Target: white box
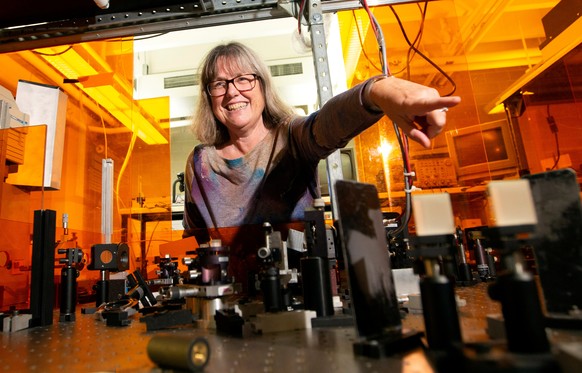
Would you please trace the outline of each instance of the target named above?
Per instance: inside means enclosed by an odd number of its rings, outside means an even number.
[[[525,225],[533,225],[537,224],[537,218],[529,181],[522,179],[514,180],[491,181],[487,186],[488,197],[492,220],[491,225],[498,227],[503,227]]]
[[[455,233],[455,225],[450,195],[446,193],[439,193],[435,194],[412,194],[412,206],[416,228],[416,232],[418,236],[423,236],[446,235]]]
[[[47,85],[21,80],[19,80],[17,88],[16,101],[19,109],[24,113],[29,114],[29,125],[47,125],[45,156],[44,175],[42,185],[18,184],[55,189],[60,189],[63,159],[66,116],[67,100],[67,96],[59,87]]]

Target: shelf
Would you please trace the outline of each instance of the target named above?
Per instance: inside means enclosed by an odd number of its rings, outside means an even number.
[[[477,193],[484,193],[486,189],[486,185],[477,185],[475,186],[452,187],[444,188],[420,189],[416,189],[411,193],[416,194],[428,194],[447,193],[452,195],[456,194]],[[405,198],[405,192],[401,191],[389,192],[391,193],[386,192],[378,193],[378,195],[381,200],[384,199]]]

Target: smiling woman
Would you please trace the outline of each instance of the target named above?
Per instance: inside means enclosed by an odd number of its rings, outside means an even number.
[[[256,226],[266,223],[277,225],[302,221],[306,209],[312,207],[315,199],[320,197],[318,181],[318,163],[336,150],[343,147],[355,136],[374,124],[385,114],[397,119],[402,129],[412,138],[430,144],[427,134],[438,133],[445,123],[446,115],[441,108],[454,106],[460,102],[459,97],[440,97],[436,90],[393,77],[385,79],[371,79],[331,98],[321,109],[307,116],[301,116],[281,100],[273,87],[271,76],[266,66],[250,48],[238,42],[232,42],[214,47],[203,61],[200,70],[200,95],[192,125],[201,142],[187,158],[185,174],[184,237],[197,236],[198,242],[206,242],[203,236],[216,228]],[[244,248],[231,253],[229,269],[238,278],[246,278],[256,264],[252,259],[253,253]],[[425,114],[427,124],[437,130],[429,131],[410,130],[413,118]]]
[[[431,142],[425,134],[436,133],[444,125],[446,117],[442,108],[454,106],[461,100],[457,97],[440,97],[436,90],[393,77],[389,79],[371,79],[331,99],[319,110],[308,116],[298,116],[292,107],[284,103],[275,90],[269,70],[253,50],[237,41],[216,46],[208,53],[200,68],[200,94],[193,123],[194,132],[202,143],[195,147],[187,160],[185,178],[184,237],[192,235],[195,228],[230,227],[268,222],[276,224],[302,220],[304,211],[319,195],[317,168],[319,162],[359,133],[374,124],[385,114],[398,119],[399,124],[408,135],[424,144]],[[423,132],[409,128],[416,115],[426,115],[428,126],[438,130]]]

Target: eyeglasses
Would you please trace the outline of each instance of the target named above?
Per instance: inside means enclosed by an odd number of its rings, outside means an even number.
[[[229,80],[219,80],[211,82],[206,87],[208,92],[211,96],[216,97],[225,95],[228,89],[228,86],[231,82],[239,92],[244,92],[252,90],[256,86],[256,82],[258,77],[256,74],[244,74],[246,75],[241,75]]]

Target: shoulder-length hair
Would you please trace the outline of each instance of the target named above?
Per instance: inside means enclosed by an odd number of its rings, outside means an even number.
[[[217,77],[218,62],[222,59],[228,60],[233,70],[256,74],[265,99],[265,106],[262,116],[266,127],[270,129],[275,128],[289,119],[294,114],[294,110],[281,99],[275,90],[269,69],[253,50],[239,42],[232,42],[216,46],[206,55],[199,69],[200,80],[199,84],[200,93],[192,123],[193,132],[201,143],[218,146],[225,143],[229,140],[229,134],[226,127],[216,118],[212,110],[211,98],[206,89],[207,85]]]

